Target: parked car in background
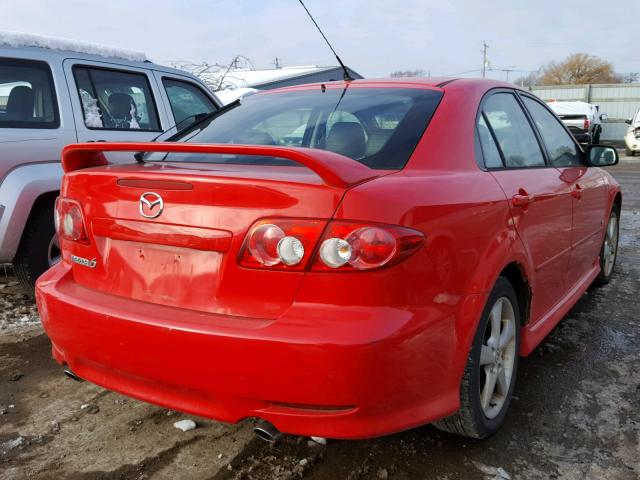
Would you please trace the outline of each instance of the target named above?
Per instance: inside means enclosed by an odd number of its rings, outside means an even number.
[[[65,145],[78,142],[126,141],[149,141],[163,131],[192,116],[217,110],[220,103],[201,81],[188,73],[151,63],[140,53],[24,34],[0,33],[0,263],[13,262],[18,279],[25,285],[32,287],[40,274],[60,259],[60,253],[53,223],[54,202],[59,192],[61,176],[60,153]]]
[[[625,149],[626,155],[630,156],[634,156],[636,152],[640,152],[640,108],[631,119],[626,120],[626,122],[629,126],[626,133],[624,138],[625,142]]]
[[[607,118],[606,114],[599,114],[599,107],[585,102],[575,101],[576,102],[556,101],[552,101],[547,104],[558,116],[577,140],[582,143],[591,144],[599,144],[602,128],[601,121]]]
[[[269,423],[257,427],[257,433],[272,441],[278,432],[336,438],[362,438],[388,434],[434,421],[442,430],[479,438],[493,434],[503,422],[512,397],[519,355],[529,355],[595,281],[606,283],[613,277],[622,197],[616,180],[599,167],[617,163],[617,151],[611,147],[580,146],[547,106],[531,94],[506,83],[468,79],[411,79],[319,83],[273,90],[240,99],[164,142],[69,145],[62,154],[65,177],[56,210],[63,260],[38,278],[36,301],[57,361],[66,366],[68,374],[165,407],[230,422],[256,416]],[[110,165],[104,152],[137,152],[127,165]]]

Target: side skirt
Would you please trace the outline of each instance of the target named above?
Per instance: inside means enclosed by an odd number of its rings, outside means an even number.
[[[562,299],[543,317],[534,324],[523,328],[521,335],[521,341],[520,356],[528,356],[535,348],[551,331],[578,301],[600,272],[600,267],[597,263],[583,278],[583,279],[572,288],[563,299]]]

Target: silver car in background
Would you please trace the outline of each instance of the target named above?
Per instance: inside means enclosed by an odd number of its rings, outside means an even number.
[[[0,32],[0,263],[13,263],[18,278],[25,286],[32,287],[37,277],[60,258],[53,222],[53,206],[59,192],[61,177],[60,152],[65,145],[80,142],[109,141],[150,141],[162,132],[177,124],[217,110],[221,104],[200,80],[185,72],[151,63],[140,53],[30,35]]]

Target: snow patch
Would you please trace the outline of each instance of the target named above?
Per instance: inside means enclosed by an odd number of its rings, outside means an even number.
[[[148,57],[142,52],[132,50],[77,41],[72,39],[43,36],[20,32],[6,31],[0,31],[0,46],[16,48],[25,47],[35,47],[61,51],[70,51],[111,58],[118,58],[131,61],[144,62]]]
[[[186,420],[182,420],[174,423],[173,426],[178,429],[184,432],[186,432],[192,430],[196,428],[196,425],[194,421],[187,419]]]
[[[83,89],[80,89],[80,95],[82,103],[84,114],[85,121],[85,125],[90,128],[103,128],[103,123],[101,114],[96,99],[92,97],[90,93]]]

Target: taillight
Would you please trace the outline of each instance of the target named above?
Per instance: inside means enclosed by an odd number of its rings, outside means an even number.
[[[583,124],[583,128],[584,130],[588,130],[590,126],[590,121],[587,119],[585,119]]]
[[[326,222],[321,220],[293,219],[269,219],[260,221],[253,225],[246,237],[239,256],[239,262],[242,266],[260,268],[300,270],[304,269]]]
[[[321,241],[317,256],[312,266],[312,270],[319,271],[349,271],[378,269],[394,264],[406,258],[417,250],[424,243],[424,235],[420,232],[407,228],[389,225],[376,225],[339,221],[335,221],[330,223]]]
[[[77,201],[63,197],[58,197],[56,201],[55,208],[54,222],[56,231],[59,237],[63,239],[84,243],[88,242],[81,206]]]
[[[424,243],[424,236],[421,232],[407,228],[389,225],[368,224],[357,222],[335,221],[329,223],[321,240],[320,237],[327,221],[301,219],[265,219],[253,225],[244,241],[239,254],[239,263],[244,267],[290,270],[305,270],[308,264],[313,271],[360,271],[377,269],[394,264],[406,258],[417,250]],[[314,250],[316,254],[311,261]]]

